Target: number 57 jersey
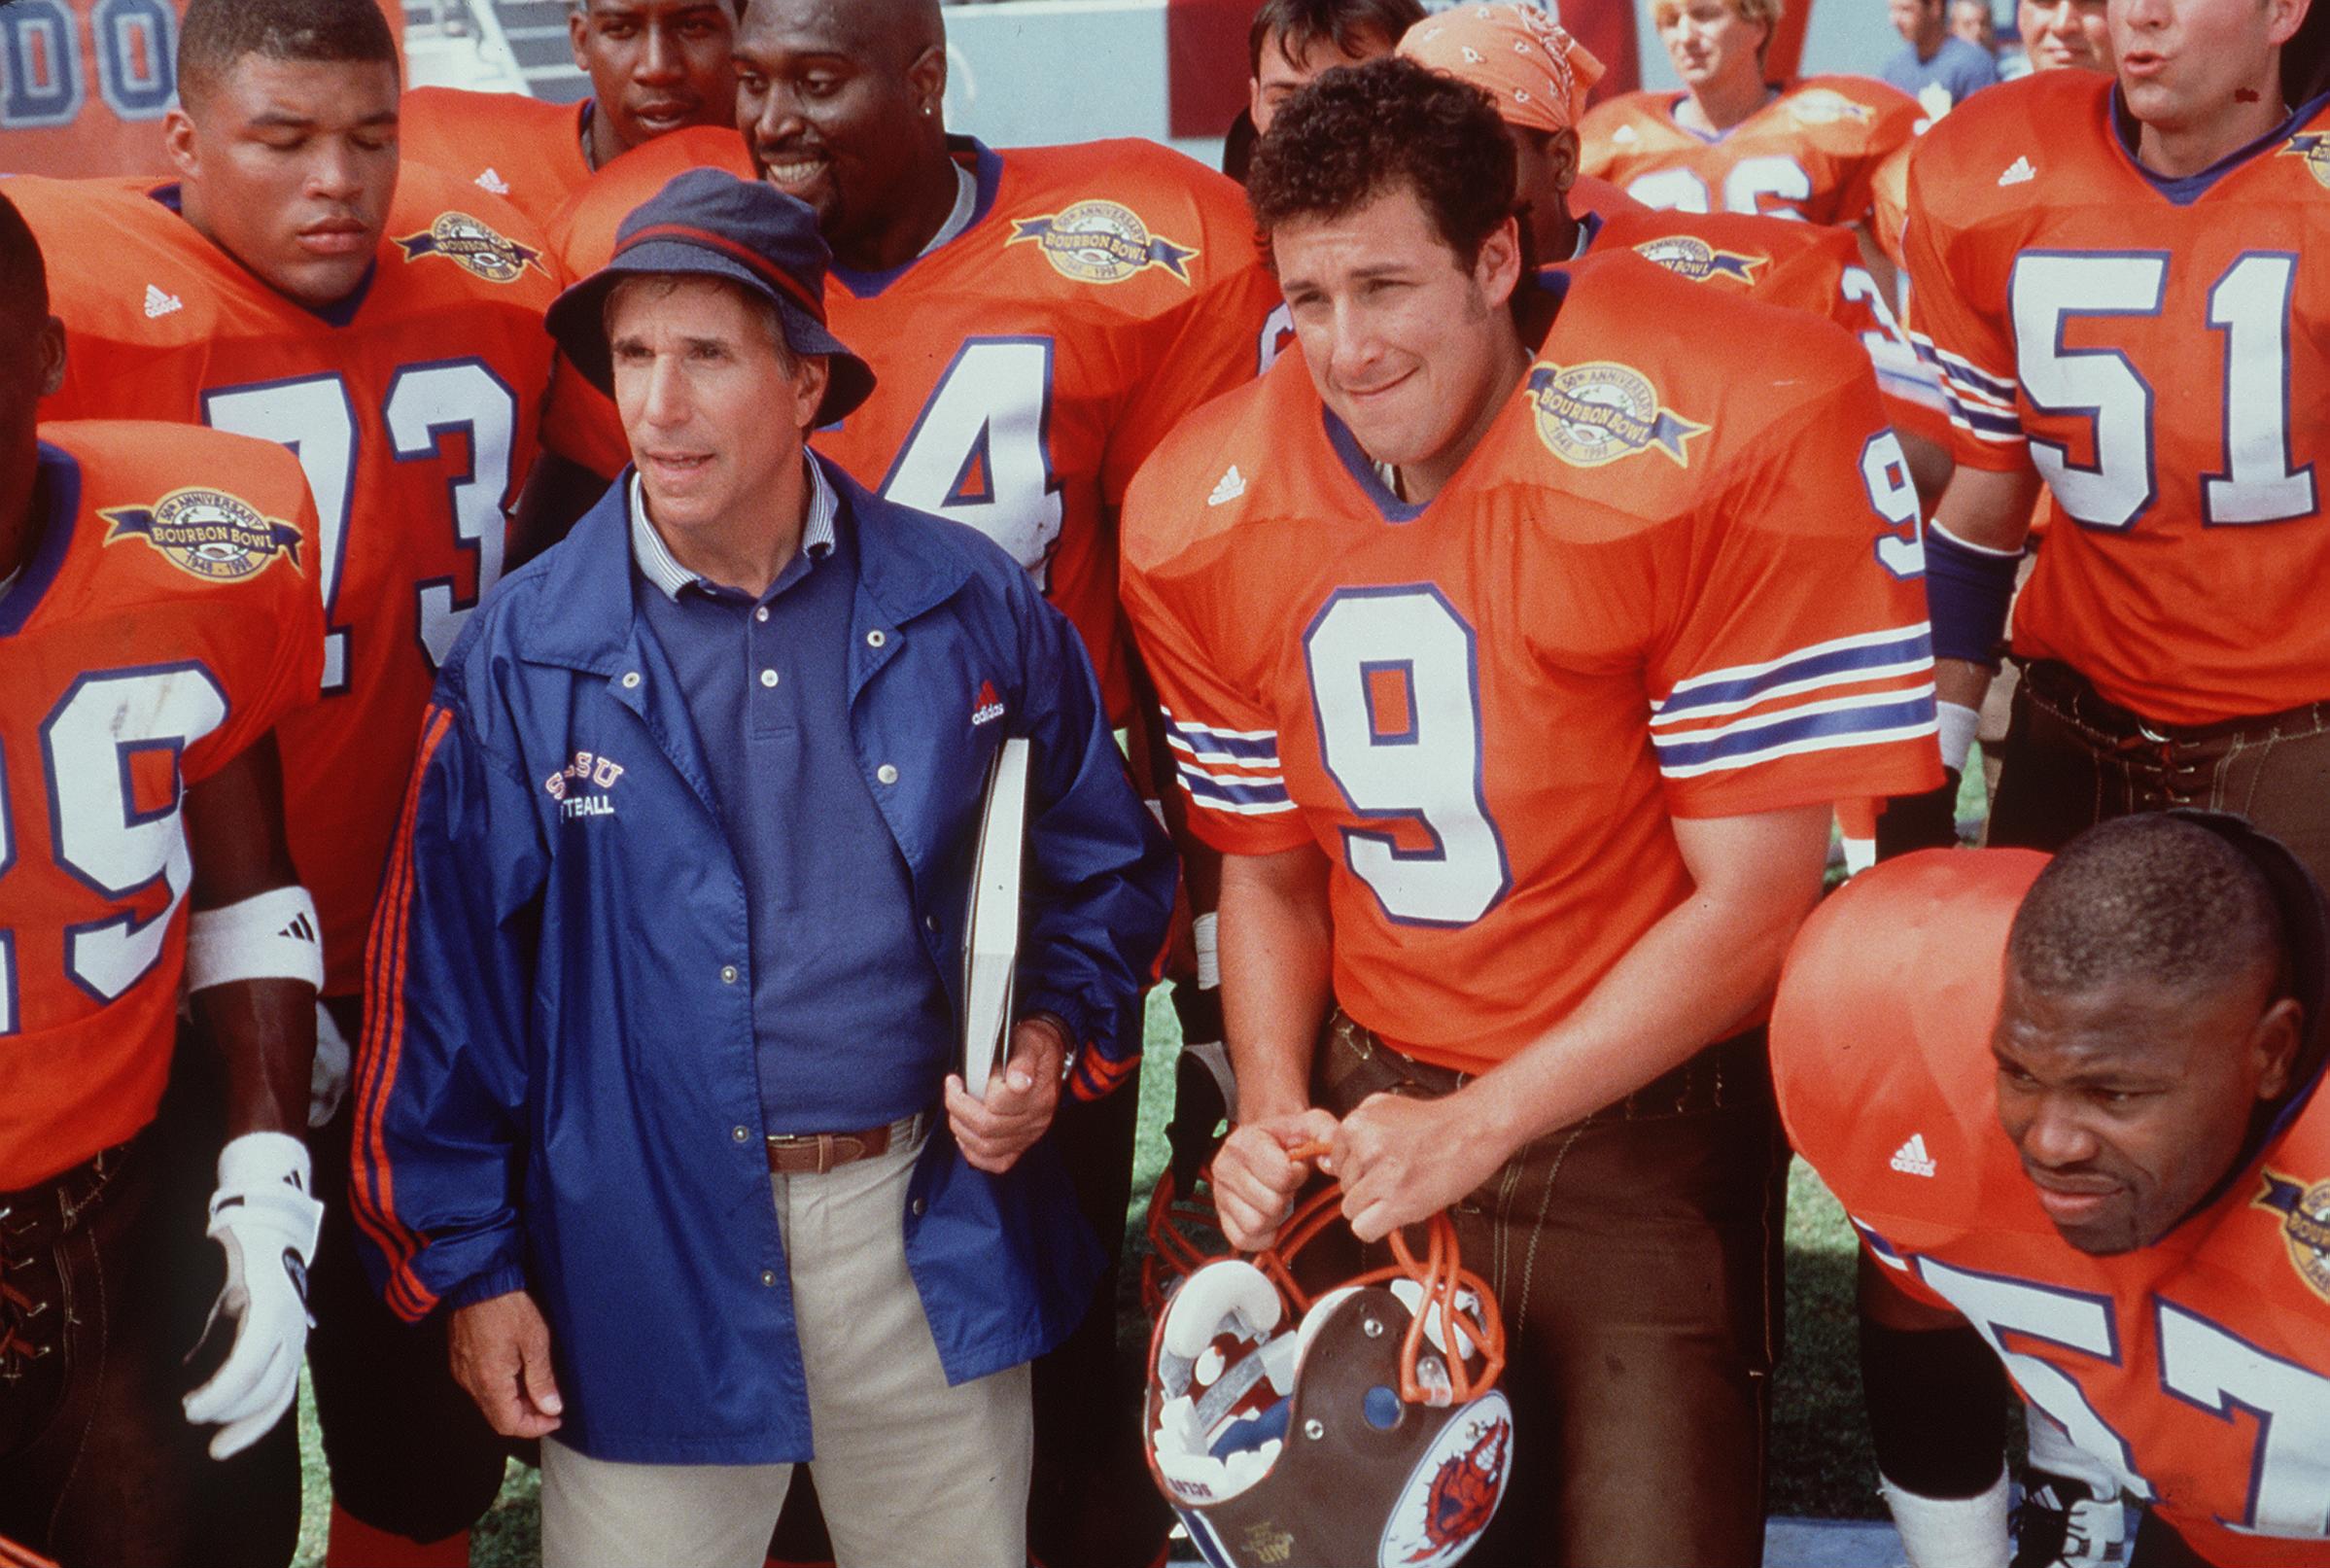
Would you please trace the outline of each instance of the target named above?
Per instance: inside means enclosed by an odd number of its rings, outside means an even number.
[[[1522,382],[1448,486],[1428,505],[1395,501],[1291,352],[1259,382],[1217,401],[1175,431],[1135,479],[1126,509],[1126,607],[1167,711],[1169,740],[1197,832],[1228,854],[1265,855],[1314,843],[1329,857],[1336,998],[1355,1019],[1420,1059],[1474,1073],[1493,1066],[1564,1017],[1690,888],[1671,819],[1729,817],[1929,787],[1940,780],[1915,499],[1860,345],[1826,321],[1707,292],[1623,252],[1542,275],[1559,309]]]
[[[2330,1107],[2317,1074],[2209,1200],[2151,1246],[2104,1258],[2078,1252],[2056,1234],[1998,1119],[1990,1033],[1999,1009],[2006,937],[2015,911],[2046,858],[2030,851],[1934,852],[1892,861],[1854,879],[1808,921],[1790,954],[1770,1024],[1774,1082],[1791,1140],[1848,1210],[1871,1257],[1912,1297],[1958,1311],[1984,1337],[2024,1394],[2209,1562],[2285,1568],[2330,1561]]]
[[[2015,651],[2072,664],[2109,699],[2158,722],[2200,725],[2330,699],[2330,618],[2320,613],[2320,585],[2330,574],[2321,434],[2330,427],[2330,283],[2319,259],[2330,244],[2330,100],[2315,100],[2268,137],[2198,175],[2173,182],[2147,174],[2121,139],[2111,78],[2058,70],[1983,91],[1934,125],[1911,158],[1905,255],[1914,282],[1921,348],[1940,369],[1962,465],[1999,471],[2034,466],[2069,526],[2054,529],[2014,611]]]
[[[275,441],[296,452],[315,499],[322,538],[314,577],[326,612],[321,701],[282,727],[286,795],[295,859],[323,919],[328,995],[356,993],[370,911],[434,675],[471,608],[501,575],[508,506],[532,463],[553,351],[540,318],[557,286],[514,211],[435,170],[404,168],[373,270],[350,301],[314,312],[264,286],[156,195],[118,183],[10,181],[10,192],[51,256],[53,307],[68,329],[68,380],[43,407],[45,417],[148,418],[194,424]]]

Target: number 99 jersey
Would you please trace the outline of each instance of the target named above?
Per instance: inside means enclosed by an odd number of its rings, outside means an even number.
[[[298,465],[279,447],[179,426],[133,423],[43,424],[32,555],[0,596],[0,1191],[26,1187],[130,1136],[152,1119],[169,1072],[192,868],[180,808],[183,796],[315,697],[322,640],[314,513]]]
[[[1641,91],[1613,98],[1589,111],[1580,122],[1582,173],[1612,182],[1648,206],[1690,211],[1760,214],[1847,226],[1862,222],[1872,209],[1874,178],[1887,157],[1908,142],[1926,116],[1915,100],[1886,84],[1857,76],[1821,76],[1791,84],[1762,108],[1720,137],[1708,137],[1678,122],[1673,112],[1682,96],[1674,91]]]
[[[1330,858],[1335,996],[1355,1019],[1420,1059],[1470,1072],[1491,1067],[1565,1016],[1690,888],[1670,819],[1726,817],[1930,787],[1940,780],[1916,503],[1861,347],[1833,325],[1710,292],[1622,252],[1541,275],[1559,309],[1530,369],[1454,480],[1426,506],[1392,499],[1344,426],[1321,405],[1300,353],[1184,423],[1141,470],[1126,505],[1125,606],[1162,697],[1193,826],[1225,854],[1263,855],[1314,842]]]
[[[1921,347],[1940,367],[1961,465],[1999,471],[2035,465],[2061,516],[2014,610],[2015,651],[2070,663],[2111,700],[2158,722],[2201,725],[2330,698],[2330,626],[2317,602],[2330,563],[2318,448],[2330,419],[2330,282],[2299,258],[2330,246],[2330,103],[2317,99],[2264,141],[2185,181],[2159,180],[2138,165],[2115,125],[2111,78],[2062,70],[1987,89],[1933,126],[1911,158],[1907,245]]]
[[[1825,902],[1794,942],[1773,1010],[1770,1038],[1775,1087],[1791,1142],[1845,1206],[1870,1255],[1908,1295],[1958,1311],[1987,1340],[2022,1392],[2209,1562],[2274,1568],[2324,1562],[2330,1551],[2330,1111],[2318,1079],[2299,1093],[2254,1157],[2154,1246],[2104,1258],[2078,1252],[2057,1235],[1998,1119],[1990,1033],[1999,1009],[2006,937],[2015,910],[2046,860],[2032,851],[1921,853],[1865,871]]]
[[[328,995],[359,992],[365,934],[434,675],[475,603],[501,575],[509,506],[532,463],[553,351],[540,320],[557,285],[515,211],[434,169],[404,167],[374,268],[354,297],[330,311],[312,311],[270,290],[164,204],[174,187],[151,194],[120,183],[11,181],[9,192],[52,258],[52,307],[68,328],[67,382],[42,408],[51,417],[150,418],[195,424],[276,441],[296,452],[315,499],[322,538],[313,579],[326,607],[321,703],[286,723],[281,736],[294,855],[323,919]]]

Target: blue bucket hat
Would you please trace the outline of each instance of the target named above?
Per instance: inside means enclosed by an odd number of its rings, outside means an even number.
[[[829,332],[825,324],[823,286],[830,254],[810,206],[760,182],[743,180],[721,169],[698,168],[681,173],[624,219],[618,228],[613,256],[604,267],[562,293],[546,312],[546,328],[570,360],[597,387],[611,395],[611,359],[604,322],[605,298],[626,277],[649,274],[726,278],[777,306],[787,344],[799,356],[827,358],[830,381],[816,419],[820,427],[838,421],[864,401],[876,383],[871,367]]]

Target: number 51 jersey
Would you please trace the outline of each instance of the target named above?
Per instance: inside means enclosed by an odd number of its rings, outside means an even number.
[[[156,196],[119,183],[10,181],[10,193],[52,259],[53,308],[68,327],[68,380],[42,411],[52,417],[141,417],[193,423],[276,441],[296,453],[316,502],[322,538],[315,578],[327,610],[321,702],[284,725],[285,788],[296,862],[320,906],[330,995],[359,992],[365,934],[434,675],[474,603],[500,576],[510,505],[531,465],[553,349],[540,321],[557,284],[516,213],[479,191],[424,166],[404,167],[374,268],[356,296],[331,311],[312,311],[269,289]]]
[[[2061,518],[2015,606],[2015,650],[2074,665],[2109,699],[2159,722],[2199,725],[2330,699],[2330,617],[2320,613],[2320,586],[2330,573],[2321,434],[2330,427],[2330,285],[2319,258],[2330,245],[2330,99],[2316,99],[2271,135],[2197,176],[2170,182],[2143,171],[2119,136],[2111,78],[2056,70],[1982,91],[1934,125],[1911,158],[1906,258],[1915,285],[1917,331],[1943,376],[1961,465],[1999,471],[2035,466]]]
[[[289,455],[268,444],[179,426],[126,422],[42,424],[33,554],[0,596],[0,1191],[26,1187],[128,1138],[153,1118],[170,1067],[192,866],[181,814],[182,797],[315,697],[322,640],[314,514],[300,470]]]
[[[1623,252],[1541,275],[1560,304],[1536,360],[1464,467],[1429,505],[1393,500],[1349,433],[1319,401],[1300,353],[1186,421],[1139,472],[1126,505],[1125,605],[1161,694],[1193,826],[1223,852],[1261,856],[1315,842],[1331,862],[1335,996],[1355,1019],[1421,1059],[1471,1072],[1493,1066],[1561,1019],[1691,886],[1670,823],[1925,789],[1940,780],[1916,503],[1861,346],[1827,322],[1711,293]]]
[[[1921,853],[1864,872],[1824,903],[1794,942],[1774,1006],[1770,1036],[1775,1086],[1791,1141],[1848,1210],[1869,1253],[1910,1296],[1959,1311],[1986,1339],[2023,1393],[2210,1562],[2286,1568],[2330,1561],[2330,1106],[2317,1076],[2213,1198],[2152,1246],[2105,1258],[2077,1252],[2055,1232],[1998,1120],[1990,1032],[1999,1010],[2007,929],[2045,855],[2002,850]]]

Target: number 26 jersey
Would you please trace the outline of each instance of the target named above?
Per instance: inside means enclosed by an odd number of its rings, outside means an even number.
[[[1670,819],[1727,817],[1929,787],[1939,781],[1917,510],[1896,440],[1882,423],[1867,357],[1845,331],[1797,313],[1718,296],[1622,252],[1543,274],[1559,309],[1530,369],[1464,466],[1430,505],[1400,504],[1315,392],[1299,352],[1184,423],[1136,476],[1125,512],[1125,606],[1161,695],[1193,827],[1224,853],[1265,855],[1314,843],[1330,860],[1335,996],[1355,1019],[1421,1059],[1471,1072],[1493,1066],[1563,1018],[1690,888]]]
[[[281,737],[294,858],[323,919],[328,995],[359,991],[365,934],[435,673],[472,607],[500,576],[510,505],[532,463],[553,349],[540,320],[557,285],[520,216],[486,193],[423,166],[404,167],[373,271],[348,302],[315,312],[270,290],[154,194],[119,182],[10,181],[10,192],[51,256],[53,307],[68,329],[68,377],[44,417],[167,419],[272,440],[296,452],[315,499],[322,539],[315,577],[326,610],[321,702],[286,722]]]

